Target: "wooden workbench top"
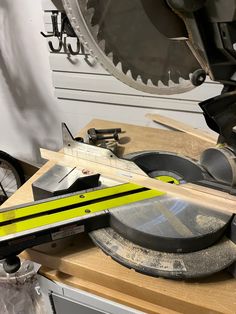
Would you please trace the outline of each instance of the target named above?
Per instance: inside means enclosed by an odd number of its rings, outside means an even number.
[[[27,250],[23,256],[50,268],[41,268],[40,273],[53,280],[59,281],[81,289],[135,308],[150,313],[236,313],[236,280],[224,272],[203,280],[187,282],[181,281],[175,281],[151,277],[137,273],[118,264],[92,244],[91,240],[85,235],[80,235],[70,246],[58,252],[51,250],[50,255],[38,249]],[[125,154],[136,151],[153,150],[169,151],[196,158],[203,149],[209,147],[208,143],[183,133],[140,127],[100,120],[93,120],[80,132],[80,136],[89,128],[107,128],[120,127],[127,132],[122,135],[122,153]],[[31,183],[50,168],[54,163],[48,162],[3,205],[6,207],[32,201]]]

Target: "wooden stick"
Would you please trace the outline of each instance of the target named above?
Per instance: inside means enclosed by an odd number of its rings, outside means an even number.
[[[202,130],[193,128],[189,125],[175,120],[158,114],[147,114],[144,116],[158,123],[169,127],[186,133],[205,141],[213,145],[216,145],[217,138],[210,134]]]
[[[168,195],[176,197],[204,206],[226,213],[230,213],[231,214],[236,213],[236,197],[231,197],[229,198],[227,193],[223,193],[224,197],[222,195],[222,191],[220,196],[216,195],[215,191],[212,193],[206,193],[202,190],[196,189],[191,188],[191,185],[188,186],[188,184],[179,186],[162,182],[162,181],[153,179],[147,176],[140,174],[132,173],[128,171],[109,166],[110,165],[103,165],[96,162],[91,161],[87,161],[78,157],[69,156],[59,152],[55,152],[43,149],[41,149],[41,154],[42,158],[53,161],[62,165],[67,166],[77,167],[81,170],[86,169],[99,173],[104,176],[120,182],[129,182],[137,184],[151,189],[155,189],[161,191],[166,192]]]

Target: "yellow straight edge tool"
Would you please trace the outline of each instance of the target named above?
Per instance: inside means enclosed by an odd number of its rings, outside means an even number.
[[[17,255],[26,249],[37,245],[64,238],[68,236],[84,232],[90,232],[97,229],[109,227],[109,210],[121,206],[145,200],[163,195],[165,193],[154,190],[151,190],[135,184],[127,183],[107,188],[85,193],[80,193],[65,197],[58,197],[55,199],[25,205],[7,209],[1,212],[0,231],[0,259],[5,259],[4,264],[8,273],[15,272],[20,268],[20,260]],[[69,199],[73,203],[72,207],[64,205],[69,204]],[[33,216],[31,210],[35,210]],[[55,205],[52,209],[52,204]]]
[[[34,215],[45,213],[54,210],[65,208],[69,206],[72,207],[82,203],[90,201],[95,201],[107,197],[119,194],[128,192],[132,192],[139,189],[143,189],[143,187],[135,184],[129,183],[125,183],[127,184],[122,184],[115,186],[97,190],[85,193],[79,193],[75,194],[69,196],[59,197],[55,199],[50,199],[46,201],[35,202],[28,204],[26,204],[16,208],[7,208],[3,210],[5,211],[0,212],[0,225],[5,222],[12,220]]]
[[[64,222],[70,219],[81,217],[113,208],[129,204],[162,195],[163,193],[153,190],[149,190],[140,192],[123,196],[121,196],[106,200],[87,205],[80,207],[76,207],[72,209],[64,210],[58,212],[31,218],[30,217],[13,223],[10,222],[6,225],[0,226],[0,237],[12,234],[16,234],[20,232],[27,231],[61,222]]]

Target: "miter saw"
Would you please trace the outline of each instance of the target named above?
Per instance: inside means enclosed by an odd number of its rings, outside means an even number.
[[[218,146],[204,151],[199,162],[170,153],[150,151],[131,154],[122,159],[118,159],[113,152],[75,140],[64,124],[63,129],[64,153],[92,161],[108,164],[119,171],[128,170],[132,173],[146,174],[152,178],[179,185],[189,182],[234,194],[236,182],[236,140],[235,136],[236,114],[236,0],[190,0],[63,0],[65,10],[73,28],[86,50],[112,74],[124,83],[144,92],[162,94],[174,94],[188,91],[204,83],[207,75],[213,80],[222,83],[224,87],[221,95],[200,103],[208,126],[219,134]],[[26,248],[86,231],[95,243],[106,253],[122,264],[146,274],[171,278],[197,278],[212,274],[233,265],[236,260],[236,220],[234,216],[226,214],[177,198],[170,197],[166,194],[137,185],[128,183],[109,182],[95,174],[88,173],[80,173],[75,177],[87,190],[5,210],[0,213],[0,258],[5,258],[5,269],[9,272],[15,272],[20,265],[16,255]],[[52,172],[45,177],[54,177]],[[64,175],[60,182],[68,177]],[[41,185],[35,184],[36,190]]]
[[[219,142],[223,147],[206,151],[202,156],[201,163],[214,178],[228,184],[236,183],[236,170],[234,162],[236,137],[235,133],[236,129],[236,95],[235,91],[236,79],[236,1],[210,0],[137,0],[128,1],[124,0],[117,1],[113,0],[63,0],[64,7],[75,32],[86,49],[98,61],[114,76],[129,86],[148,93],[165,94],[173,94],[186,92],[202,84],[208,75],[212,80],[220,82],[224,85],[221,95],[205,101],[199,104],[202,110],[208,127],[219,134]]]

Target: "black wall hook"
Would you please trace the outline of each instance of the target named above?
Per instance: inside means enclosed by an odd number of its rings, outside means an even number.
[[[52,29],[52,33],[48,34],[41,32],[41,35],[46,38],[51,37],[55,37],[57,38],[59,42],[58,47],[55,48],[52,41],[49,41],[48,44],[51,52],[58,53],[64,48],[64,52],[68,54],[69,55],[76,55],[80,54],[84,55],[84,59],[86,63],[90,66],[94,66],[94,63],[89,60],[89,54],[85,51],[84,47],[77,36],[66,14],[62,12],[61,15],[61,27],[59,31],[58,17],[59,19],[59,12],[57,11],[51,11]],[[77,38],[76,47],[75,51],[72,47],[71,43],[66,44],[68,43],[67,42],[68,37],[75,38]],[[63,39],[63,35],[67,35],[64,37],[64,41]]]
[[[61,39],[59,37],[59,43],[58,48],[55,48],[53,45],[52,41],[49,41],[48,44],[51,51],[55,53],[59,53],[61,50],[63,46],[63,43]]]
[[[66,47],[69,52],[69,54],[74,55],[78,55],[80,52],[82,46],[78,38],[77,41],[77,47],[76,51],[73,50],[71,44],[69,43]]]

